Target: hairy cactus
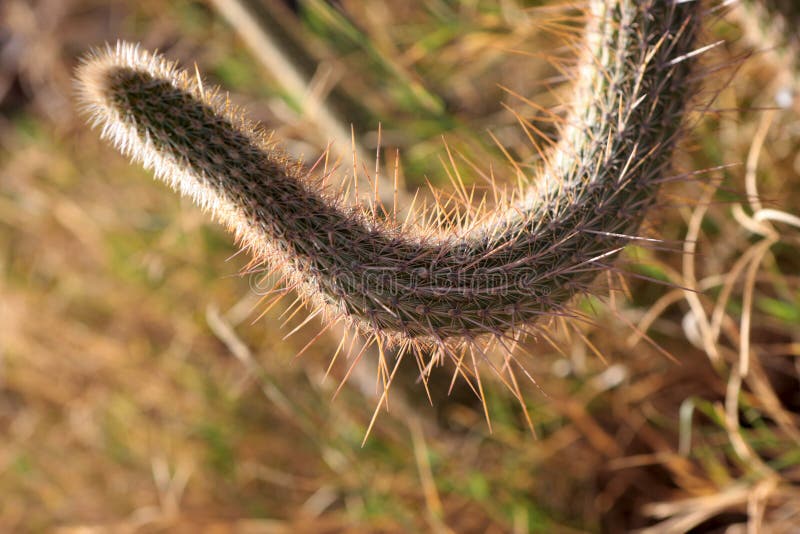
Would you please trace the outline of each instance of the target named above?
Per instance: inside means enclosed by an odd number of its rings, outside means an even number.
[[[586,288],[637,231],[657,194],[659,182],[668,174],[672,154],[692,90],[691,67],[700,12],[699,2],[670,0],[592,0],[582,57],[576,73],[575,104],[562,127],[560,141],[527,189],[455,226],[402,224],[360,206],[351,206],[323,184],[319,172],[290,160],[276,144],[230,107],[226,99],[168,61],[124,42],[89,55],[77,74],[81,99],[103,134],[123,153],[155,171],[156,176],[195,201],[228,226],[256,259],[281,272],[286,283],[331,320],[341,319],[370,336],[392,342],[441,344],[520,332],[540,317],[562,313],[570,297]]]

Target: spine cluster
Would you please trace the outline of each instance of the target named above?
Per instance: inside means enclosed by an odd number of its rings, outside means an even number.
[[[560,140],[526,190],[458,225],[401,224],[349,203],[323,185],[321,175],[293,161],[218,94],[162,58],[125,43],[92,54],[78,70],[81,98],[101,131],[120,151],[154,171],[157,177],[194,200],[230,228],[256,259],[281,272],[286,282],[332,320],[343,319],[361,331],[387,340],[431,342],[473,338],[523,329],[539,317],[561,313],[570,297],[584,290],[637,231],[657,193],[659,183],[669,172],[671,157],[692,90],[691,67],[700,10],[698,2],[670,0],[592,0],[581,61],[576,72],[575,104],[561,128]]]

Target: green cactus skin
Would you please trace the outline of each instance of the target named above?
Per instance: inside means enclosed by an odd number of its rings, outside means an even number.
[[[341,320],[382,342],[441,344],[520,333],[541,317],[564,313],[569,299],[587,287],[636,232],[656,197],[659,181],[668,175],[672,155],[694,87],[691,78],[695,41],[701,10],[698,2],[671,0],[590,1],[583,57],[576,73],[575,104],[561,129],[561,140],[543,164],[541,175],[525,190],[457,227],[403,224],[375,216],[370,208],[352,206],[322,184],[320,176],[289,159],[284,152],[229,105],[227,100],[162,58],[125,43],[90,54],[77,73],[80,97],[102,134],[123,153],[155,172],[156,176],[209,211],[232,230],[257,261],[281,272],[287,287],[292,287],[329,320]]]

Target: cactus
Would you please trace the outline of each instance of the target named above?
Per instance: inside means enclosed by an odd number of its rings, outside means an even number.
[[[156,176],[206,209],[227,226],[258,261],[281,273],[286,287],[293,288],[329,321],[343,320],[358,331],[382,342],[437,346],[521,333],[542,317],[565,313],[569,298],[589,288],[593,280],[636,233],[667,173],[693,87],[691,75],[700,10],[699,2],[667,0],[593,0],[590,4],[582,57],[576,72],[575,104],[561,128],[559,142],[543,163],[539,177],[489,210],[468,210],[458,224],[409,224],[376,215],[376,209],[350,205],[324,183],[323,174],[291,160],[271,139],[230,106],[227,99],[163,58],[125,42],[91,53],[79,68],[77,76],[80,97],[93,122],[120,151],[155,172]]]

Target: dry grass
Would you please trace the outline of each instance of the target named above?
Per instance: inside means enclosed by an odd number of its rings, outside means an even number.
[[[434,374],[435,407],[430,407],[411,367],[399,381],[365,448],[360,445],[376,402],[374,376],[366,364],[331,403],[346,361],[322,381],[337,335],[293,359],[319,325],[310,325],[285,341],[279,318],[288,301],[253,323],[259,312],[247,278],[236,275],[245,262],[220,228],[99,142],[73,110],[70,78],[76,60],[88,47],[121,37],[166,51],[236,91],[233,98],[294,142],[290,148],[313,159],[315,139],[302,137],[309,125],[294,113],[299,107],[262,73],[225,23],[206,5],[195,2],[60,0],[7,0],[0,11],[0,176],[0,531],[78,530],[268,532],[408,531],[499,532],[621,531],[649,526],[656,532],[713,531],[791,532],[800,508],[800,393],[800,232],[790,217],[800,201],[797,111],[763,112],[776,89],[762,82],[779,77],[767,61],[737,62],[744,49],[737,27],[720,21],[708,29],[709,39],[727,39],[708,63],[712,86],[725,86],[693,132],[677,162],[684,169],[711,169],[695,183],[671,186],[656,226],[664,239],[688,240],[674,251],[631,249],[627,254],[643,263],[635,272],[669,282],[666,286],[633,277],[609,299],[587,299],[579,304],[596,317],[577,334],[554,324],[555,350],[545,338],[528,343],[529,368],[543,392],[529,387],[525,398],[539,438],[531,438],[515,399],[499,383],[484,381],[494,431],[489,434],[479,402],[463,387],[446,396],[449,371]],[[531,85],[544,79],[536,101],[545,107],[557,103],[557,73],[543,61],[527,71],[531,58],[508,50],[562,52],[545,26],[504,1],[500,11],[480,2],[460,6],[428,1],[407,9],[376,0],[369,9],[348,8],[352,25],[315,1],[304,18],[318,48],[348,66],[340,83],[382,122],[387,147],[402,147],[407,176],[444,174],[431,154],[442,154],[441,132],[451,147],[502,159],[481,130],[487,126],[522,161],[536,152],[499,101],[532,113],[496,84],[532,94]]]

